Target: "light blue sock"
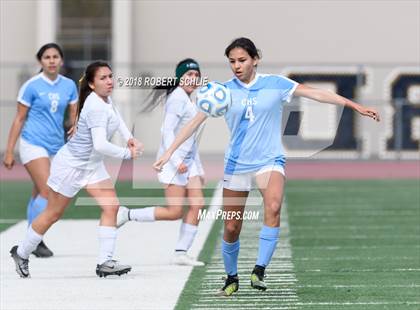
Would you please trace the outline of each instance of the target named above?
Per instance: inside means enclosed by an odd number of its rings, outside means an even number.
[[[36,217],[46,208],[48,201],[47,199],[39,195],[37,195],[32,204],[30,208],[31,209],[29,213],[28,220],[29,225],[31,225],[31,224]]]
[[[27,205],[27,212],[28,228],[30,225],[30,220],[32,217],[32,206],[34,199],[32,196],[31,197]]]
[[[280,227],[270,227],[263,225],[263,226],[260,232],[259,246],[258,257],[256,264],[265,268],[269,263],[275,250],[278,240],[280,232]]]
[[[222,238],[222,255],[223,257],[225,270],[227,274],[233,276],[237,274],[237,264],[240,245],[239,239],[233,243],[229,243],[225,241]]]

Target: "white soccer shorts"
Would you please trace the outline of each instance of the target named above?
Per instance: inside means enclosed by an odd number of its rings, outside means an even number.
[[[271,165],[267,166],[263,166],[260,170],[246,173],[236,174],[224,174],[223,187],[227,189],[234,191],[249,191],[254,188],[256,188],[256,184],[255,180],[256,176],[260,175],[266,172],[270,172],[275,171],[280,172],[284,177],[285,175],[284,167],[279,165]],[[262,184],[259,184],[260,187],[264,187],[268,185],[269,177],[269,173],[266,180],[262,180]]]
[[[186,186],[190,178],[197,176],[204,176],[204,171],[202,167],[201,162],[194,160],[188,166],[188,171],[182,174],[177,172],[176,167],[169,162],[163,167],[162,171],[158,173],[158,179],[160,183],[167,184],[172,184],[182,186]]]
[[[50,156],[45,148],[30,143],[21,137],[20,139],[19,148],[19,153],[21,162],[25,165],[26,164],[33,160],[40,158],[49,158],[51,161],[54,156]]]
[[[48,179],[47,184],[51,189],[69,198],[74,197],[81,189],[90,184],[94,184],[107,179],[111,179],[107,171],[103,162],[101,162],[95,170],[69,167],[62,159],[55,157],[51,164],[50,175]]]

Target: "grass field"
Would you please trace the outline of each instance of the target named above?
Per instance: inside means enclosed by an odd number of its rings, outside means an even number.
[[[255,262],[260,222],[253,221],[245,222],[241,236],[241,247],[239,259],[240,290],[233,298],[220,298],[211,295],[222,285],[223,267],[220,252],[221,221],[216,221],[199,258],[208,263],[205,268],[195,268],[191,274],[177,305],[177,309],[249,308],[286,309],[420,309],[420,180],[400,181],[292,181],[287,182],[286,195],[287,213],[283,213],[281,237],[271,265],[267,269],[268,291],[261,292],[250,289],[249,275]],[[0,216],[2,230],[25,216],[26,202],[31,189],[29,183],[2,182],[0,190],[1,198]],[[78,207],[71,206],[67,211],[66,218],[98,218],[99,208],[86,206]],[[117,189],[120,196],[161,195],[161,190],[132,192],[128,183],[120,182]],[[208,189],[205,194],[211,197],[212,190]],[[251,209],[258,210],[261,206],[255,205]]]

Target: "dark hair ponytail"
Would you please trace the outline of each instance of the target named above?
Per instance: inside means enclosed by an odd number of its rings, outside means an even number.
[[[149,112],[153,110],[158,106],[164,104],[167,98],[179,85],[179,81],[175,78],[171,79],[171,83],[167,83],[167,85],[158,85],[154,87],[153,88],[147,96],[145,100],[145,104],[141,110],[141,112]]]
[[[81,112],[83,108],[84,103],[86,99],[90,94],[93,90],[90,88],[89,83],[93,83],[95,75],[98,69],[102,67],[106,67],[110,69],[111,71],[111,68],[109,64],[103,61],[95,61],[87,66],[87,67],[84,74],[79,81],[79,101],[78,105],[77,118],[79,117]]]
[[[149,112],[156,108],[157,106],[162,105],[166,102],[167,97],[179,86],[182,75],[189,70],[196,70],[200,73],[198,62],[191,58],[186,58],[178,63],[176,67],[175,72],[176,78],[172,79],[172,83],[166,83],[169,84],[164,86],[160,85],[155,86],[146,98],[144,107],[140,110],[143,112]]]
[[[59,45],[55,43],[47,43],[40,48],[36,54],[36,57],[38,61],[41,61],[43,55],[46,50],[52,48],[56,49],[60,55],[62,59],[64,59],[64,55],[63,51]],[[43,71],[42,67],[39,72],[41,72]]]
[[[255,44],[249,39],[244,37],[239,38],[235,39],[226,47],[225,52],[225,56],[228,57],[232,49],[237,48],[241,48],[245,50],[251,57],[255,59],[256,58],[261,59],[261,55],[260,50],[256,48]]]

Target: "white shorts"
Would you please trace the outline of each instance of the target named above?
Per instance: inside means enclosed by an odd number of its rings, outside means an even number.
[[[47,184],[51,189],[69,198],[73,197],[84,187],[90,184],[94,184],[107,179],[111,179],[102,161],[96,169],[92,170],[71,167],[64,162],[61,158],[56,158],[51,162],[50,176],[48,179]]]
[[[271,165],[269,166],[263,166],[260,170],[246,173],[229,175],[230,174],[224,174],[223,187],[227,189],[234,191],[249,191],[254,188],[256,188],[256,182],[255,180],[256,176],[260,175],[266,172],[279,171],[284,177],[285,175],[284,167],[279,165]],[[269,181],[269,173],[266,179],[260,180],[259,188],[263,188],[267,186]]]
[[[19,148],[19,153],[21,162],[25,165],[26,164],[33,160],[40,158],[49,158],[51,161],[54,156],[50,156],[45,148],[40,146],[35,145],[30,143],[26,140],[21,137],[20,139]]]
[[[204,176],[204,171],[200,161],[194,160],[188,166],[188,171],[182,174],[177,172],[177,168],[169,162],[168,164],[164,165],[162,171],[158,173],[158,179],[160,183],[167,184],[172,184],[182,186],[186,186],[190,178],[197,176]]]

